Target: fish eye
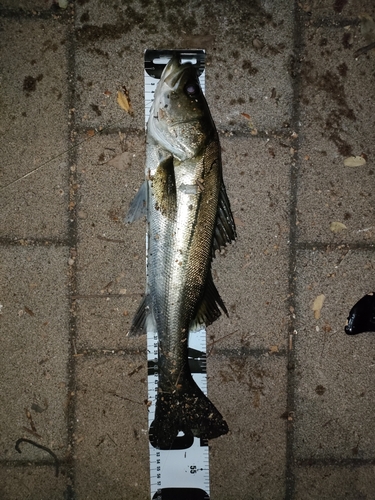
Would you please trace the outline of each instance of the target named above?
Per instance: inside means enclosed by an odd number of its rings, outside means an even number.
[[[187,83],[185,86],[185,90],[188,95],[191,96],[195,96],[199,91],[199,85],[198,85],[195,83]]]

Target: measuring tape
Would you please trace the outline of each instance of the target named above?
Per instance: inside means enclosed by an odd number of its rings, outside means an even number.
[[[180,433],[169,450],[162,450],[154,448],[149,441],[151,500],[209,500],[209,454],[208,441],[191,436],[186,436]],[[204,72],[205,54],[204,50],[145,50],[145,119],[147,124],[156,86],[165,66],[174,53],[178,53],[181,62],[191,62],[197,66],[201,88],[205,92],[205,76]],[[193,379],[207,396],[206,353],[206,332],[205,327],[189,332],[189,364]],[[148,422],[151,435],[158,390],[158,337],[157,332],[147,331],[148,370],[148,399],[151,403],[149,409]]]

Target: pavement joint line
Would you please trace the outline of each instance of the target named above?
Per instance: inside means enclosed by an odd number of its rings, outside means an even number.
[[[69,195],[68,218],[68,240],[69,244],[71,265],[69,265],[68,301],[69,303],[69,348],[67,369],[68,385],[67,424],[68,448],[68,458],[69,466],[67,472],[68,480],[70,484],[66,485],[74,492],[75,488],[76,470],[75,463],[75,453],[76,405],[76,360],[74,356],[76,351],[75,344],[77,333],[77,302],[71,297],[77,294],[78,288],[77,265],[76,261],[78,238],[77,206],[78,198],[77,193],[74,187],[78,184],[77,165],[78,148],[69,148],[67,153],[69,173]],[[71,10],[71,22],[66,24],[67,35],[66,52],[68,83],[67,116],[69,115],[68,128],[68,140],[73,140],[75,133],[75,113],[70,113],[70,109],[75,109],[76,103],[75,97],[76,77],[76,68],[75,19],[75,10]]]
[[[207,356],[207,358],[212,357],[243,358],[251,358],[258,359],[264,356],[271,358],[272,357],[277,357],[282,358],[287,357],[288,353],[285,349],[281,349],[278,351],[272,353],[270,349],[262,348],[250,348],[244,347],[239,349],[223,348],[214,348]],[[130,356],[139,355],[143,356],[147,354],[147,349],[131,348],[127,347],[107,348],[101,347],[103,348],[85,348],[77,349],[75,354],[73,356],[76,358],[81,358],[86,360],[94,358]],[[208,344],[206,349],[210,350],[210,345]]]
[[[241,129],[225,129],[227,128],[218,129],[219,137],[224,136],[228,137],[254,139],[279,139],[290,140],[293,133],[290,126],[267,130],[258,130],[257,134],[252,134]],[[95,134],[87,138],[87,141],[94,139],[96,137],[104,135],[106,136],[115,135],[119,133],[126,134],[132,136],[142,136],[142,140],[144,137],[144,129],[136,128],[118,127],[116,124],[103,127],[96,125],[82,125],[77,125],[75,130],[77,134],[87,134],[94,130]],[[289,148],[291,144],[283,144],[284,147]],[[85,143],[85,141],[81,141],[77,146]]]
[[[69,9],[61,9],[55,4],[54,4],[48,9],[35,8],[31,10],[19,8],[20,9],[4,8],[0,8],[0,17],[5,18],[20,18],[26,19],[30,18],[51,19],[62,19],[64,21],[69,15]],[[332,18],[328,16],[320,17],[316,19],[312,20],[311,13],[309,12],[303,12],[301,9],[301,19],[304,15],[304,20],[311,20],[313,26],[317,27],[342,28],[348,26],[356,26],[360,24],[360,20],[351,18],[343,18],[339,20],[333,16]],[[98,25],[89,25],[94,27],[98,27]]]
[[[4,237],[0,237],[0,246],[23,246],[21,247],[30,246],[30,247],[37,246],[42,246],[49,247],[47,246],[64,247],[70,247],[70,242],[64,239],[40,238],[18,238],[16,239]]]
[[[358,18],[352,19],[354,18],[343,18],[339,20],[335,18],[326,17],[322,17],[313,21],[311,25],[315,27],[323,27],[337,29],[341,29],[347,26],[357,26],[360,24],[360,20]]]
[[[82,349],[77,349],[76,353],[73,355],[75,359],[80,358],[86,360],[90,360],[94,358],[119,357],[134,356],[138,355],[147,356],[147,349],[127,348],[118,348],[112,349],[108,348]],[[145,364],[146,366],[146,359]]]
[[[15,468],[13,469],[19,468],[23,468],[28,469],[32,468],[49,467],[55,469],[56,467],[56,461],[40,460],[28,460],[0,460],[0,466],[2,467]],[[69,461],[64,459],[58,461],[60,470],[65,467],[69,467]],[[60,474],[63,475],[63,473]]]
[[[69,17],[70,13],[68,8],[64,10],[59,8],[56,4],[52,4],[51,8],[47,9],[37,9],[37,8],[30,10],[19,8],[20,9],[4,8],[0,8],[0,17],[4,19],[10,19],[39,20],[37,19],[46,20],[56,20],[60,21],[65,24]]]
[[[243,358],[245,357],[258,359],[264,356],[270,357],[287,357],[288,353],[286,349],[281,349],[278,351],[272,353],[270,349],[264,348],[253,348],[243,347],[239,349],[233,348],[215,348],[211,351],[212,353],[208,354],[207,357],[218,357],[223,356],[229,358],[233,357],[238,358]],[[208,352],[210,352],[210,345],[208,342],[207,347]]]
[[[290,187],[289,210],[289,236],[288,291],[288,300],[287,304],[290,311],[287,342],[288,348],[287,371],[287,399],[286,404],[288,417],[286,423],[286,455],[285,500],[293,500],[295,496],[294,449],[294,425],[293,418],[295,407],[295,391],[296,377],[294,368],[295,364],[295,316],[292,312],[296,310],[296,285],[297,241],[297,196],[299,165],[300,127],[300,108],[299,104],[301,80],[300,75],[300,64],[302,55],[304,34],[303,29],[303,16],[298,5],[298,1],[295,1],[293,18],[293,53],[290,63],[290,72],[293,97],[292,99],[291,128],[297,133],[291,145],[294,150],[290,163]]]
[[[375,243],[359,242],[337,242],[332,243],[316,242],[297,242],[296,245],[297,250],[302,251],[325,251],[348,250],[371,251],[375,250]]]
[[[145,295],[141,292],[137,293],[132,293],[118,294],[114,293],[102,294],[96,293],[98,294],[82,294],[72,295],[71,298],[73,300],[95,299],[103,299],[117,298],[136,297],[141,299],[141,298]]]
[[[295,461],[295,465],[302,468],[305,467],[339,467],[343,468],[348,467],[360,467],[372,465],[375,465],[375,458],[353,458],[339,459],[332,457],[323,458],[299,459]]]

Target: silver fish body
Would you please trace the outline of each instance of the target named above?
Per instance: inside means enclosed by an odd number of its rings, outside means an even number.
[[[235,226],[223,182],[219,138],[205,99],[200,87],[196,69],[188,63],[180,64],[177,58],[173,58],[166,67],[156,89],[147,129],[146,181],[131,205],[127,219],[129,223],[146,212],[148,227],[147,283],[145,297],[134,319],[130,334],[143,333],[147,329],[158,332],[158,353],[159,386],[151,442],[157,448],[166,449],[170,448],[179,431],[206,439],[217,437],[228,432],[227,424],[219,412],[193,380],[188,363],[188,332],[197,325],[208,325],[220,316],[220,308],[227,314],[225,306],[212,281],[211,262],[216,250],[235,239]]]

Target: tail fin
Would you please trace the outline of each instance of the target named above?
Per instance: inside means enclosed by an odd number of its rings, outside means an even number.
[[[181,430],[186,436],[192,436],[204,439],[209,439],[218,437],[227,433],[229,431],[227,424],[220,413],[213,404],[204,394],[195,382],[191,376],[182,388],[178,388],[172,393],[159,392],[157,399],[155,413],[155,418],[150,430],[150,441],[153,446],[158,449],[173,449],[173,444],[178,434]]]

